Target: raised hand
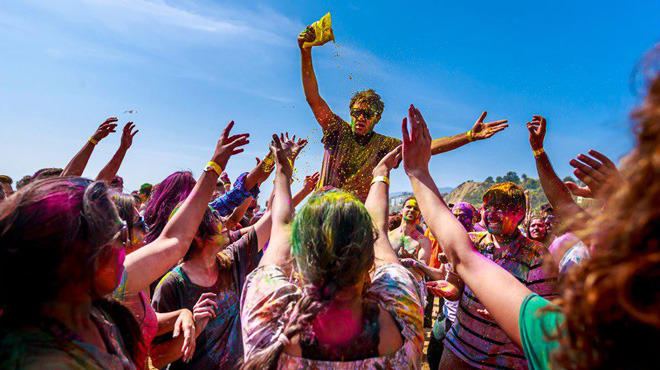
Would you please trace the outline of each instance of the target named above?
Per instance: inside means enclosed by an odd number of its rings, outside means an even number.
[[[507,120],[499,120],[491,122],[483,122],[488,112],[484,110],[473,126],[471,132],[472,140],[481,140],[486,139],[492,137],[496,133],[503,130],[508,127]]]
[[[408,115],[410,121],[411,131],[408,131],[408,121],[405,117],[402,122],[403,147],[402,151],[403,155],[404,168],[407,174],[411,175],[420,170],[428,171],[428,165],[431,154],[431,137],[427,126],[420,112],[412,105],[410,105]]]
[[[398,167],[401,161],[402,157],[402,146],[400,145],[394,149],[382,158],[380,162],[377,164],[372,172],[374,176],[384,175],[385,176],[389,175],[390,170]]]
[[[133,122],[127,122],[125,126],[124,127],[121,139],[120,147],[124,149],[129,149],[132,144],[133,137],[140,131],[136,129],[133,133],[135,126]]]
[[[282,134],[278,137],[275,133],[272,137],[273,137],[273,141],[271,142],[270,149],[279,170],[283,172],[288,178],[291,178],[293,171],[293,165],[291,149],[291,142],[286,140],[288,139]]]
[[[217,144],[212,160],[225,170],[228,161],[231,156],[243,152],[244,148],[239,148],[249,143],[247,139],[250,135],[247,133],[229,136],[235,121],[231,121],[225,128],[222,133],[221,137]]]
[[[297,158],[297,157],[300,153],[302,150],[307,144],[308,143],[306,139],[299,138],[297,141],[295,134],[290,140],[292,144],[292,153],[293,159]],[[288,132],[284,135],[286,135],[286,139],[289,140],[288,136]]]
[[[574,173],[586,186],[581,187],[573,182],[566,182],[565,184],[570,191],[575,195],[587,198],[597,198],[601,199],[605,197],[622,182],[622,178],[614,163],[606,156],[599,152],[592,149],[588,151],[589,155],[583,154],[578,154],[577,159],[573,159],[568,163],[575,168]]]
[[[534,115],[532,121],[526,123],[529,133],[529,139],[531,148],[535,151],[543,148],[543,144],[546,131],[546,119],[539,115]]]
[[[298,44],[300,48],[303,48],[303,44],[306,42],[310,42],[314,41],[316,37],[314,28],[309,25],[299,34],[298,39]]]
[[[220,176],[220,180],[224,183],[229,183],[231,182],[229,177],[227,173],[223,171],[221,175]]]
[[[106,137],[111,133],[116,131],[117,123],[113,123],[119,120],[115,117],[108,118],[100,125],[92,136],[92,138],[97,142]]]
[[[215,300],[217,296],[213,293],[203,293],[199,298],[193,308],[193,317],[197,331],[203,331],[205,327],[211,319],[216,318],[218,306]]]
[[[305,178],[303,184],[303,188],[310,190],[310,191],[314,189],[317,184],[319,180],[320,176],[319,172],[315,172],[314,174],[305,176]]]
[[[173,338],[177,338],[182,332],[184,336],[184,341],[181,349],[182,359],[185,363],[190,360],[195,351],[196,339],[195,333],[196,331],[195,323],[193,315],[189,309],[183,309],[178,316],[173,329]]]

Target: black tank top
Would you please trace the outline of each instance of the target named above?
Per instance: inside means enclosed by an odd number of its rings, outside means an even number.
[[[376,301],[371,299],[365,298],[363,302],[363,318],[361,332],[359,336],[351,343],[343,347],[327,346],[319,343],[314,334],[311,325],[306,331],[301,334],[299,342],[301,349],[303,358],[322,361],[355,361],[378,356],[379,337],[380,333],[379,316],[380,310]]]

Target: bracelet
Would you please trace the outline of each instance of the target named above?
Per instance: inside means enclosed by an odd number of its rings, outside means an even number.
[[[205,171],[208,171],[212,169],[219,176],[222,174],[223,170],[218,164],[213,161],[209,161],[206,166]]]
[[[98,144],[98,141],[96,140],[92,137],[91,137],[87,140],[94,145]]]
[[[473,135],[472,130],[470,130],[466,132],[466,136],[469,142],[474,141],[474,139]]]
[[[545,152],[544,148],[541,148],[537,150],[533,150],[533,154],[535,158],[537,158],[543,154],[544,152],[545,154]]]
[[[388,185],[390,184],[389,179],[387,176],[377,176],[372,179],[371,184],[372,185],[376,182],[382,182]]]

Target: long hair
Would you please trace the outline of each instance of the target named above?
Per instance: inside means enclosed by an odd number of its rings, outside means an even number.
[[[325,193],[313,196],[294,218],[292,228],[292,253],[299,271],[305,284],[305,295],[296,305],[287,318],[282,333],[289,339],[307,328],[318,313],[332,301],[337,293],[343,289],[360,283],[374,264],[375,257],[373,247],[377,235],[370,216],[363,204],[352,195],[342,191],[332,190]],[[273,369],[285,345],[279,341],[274,341],[269,346],[258,352],[245,362],[244,369]]]
[[[108,190],[106,184],[76,177],[56,177],[32,182],[0,204],[0,270],[12,278],[11,284],[6,284],[0,297],[0,305],[4,311],[0,318],[2,327],[16,327],[38,325],[42,319],[41,309],[43,305],[54,300],[63,288],[73,283],[89,283],[90,293],[96,307],[107,308],[118,326],[128,350],[135,360],[138,345],[141,340],[141,333],[133,317],[127,309],[118,306],[93,290],[95,272],[98,259],[107,248],[107,244],[121,227],[116,210],[107,194]],[[39,287],[38,294],[34,294],[35,287]]]
[[[149,228],[149,231],[145,238],[145,244],[152,242],[160,235],[166,224],[172,212],[178,204],[185,200],[195,186],[196,182],[190,171],[179,171],[170,175],[164,180],[152,191],[151,196],[144,213],[144,219]]]
[[[126,224],[129,236],[129,240],[133,240],[133,232],[135,216],[135,202],[134,197],[128,194],[118,193],[112,194],[112,199],[114,203],[117,210],[118,215]]]
[[[603,368],[646,368],[657,367],[654,354],[660,341],[660,296],[657,291],[660,284],[660,249],[658,233],[660,229],[660,74],[650,84],[647,96],[641,106],[631,115],[635,123],[636,147],[628,158],[622,172],[624,183],[606,199],[606,209],[585,222],[586,226],[577,235],[594,246],[589,260],[571,270],[566,277],[561,309],[565,314],[565,322],[559,329],[560,348],[554,354],[554,361],[562,367],[580,369]]]

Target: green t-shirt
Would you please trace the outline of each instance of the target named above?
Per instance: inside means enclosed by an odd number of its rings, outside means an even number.
[[[550,369],[552,363],[551,356],[552,352],[560,346],[557,340],[548,339],[548,335],[555,335],[558,326],[563,320],[563,314],[555,312],[540,311],[547,307],[555,307],[552,303],[536,294],[532,293],[525,298],[521,306],[519,320],[521,341],[524,353],[530,369]]]

